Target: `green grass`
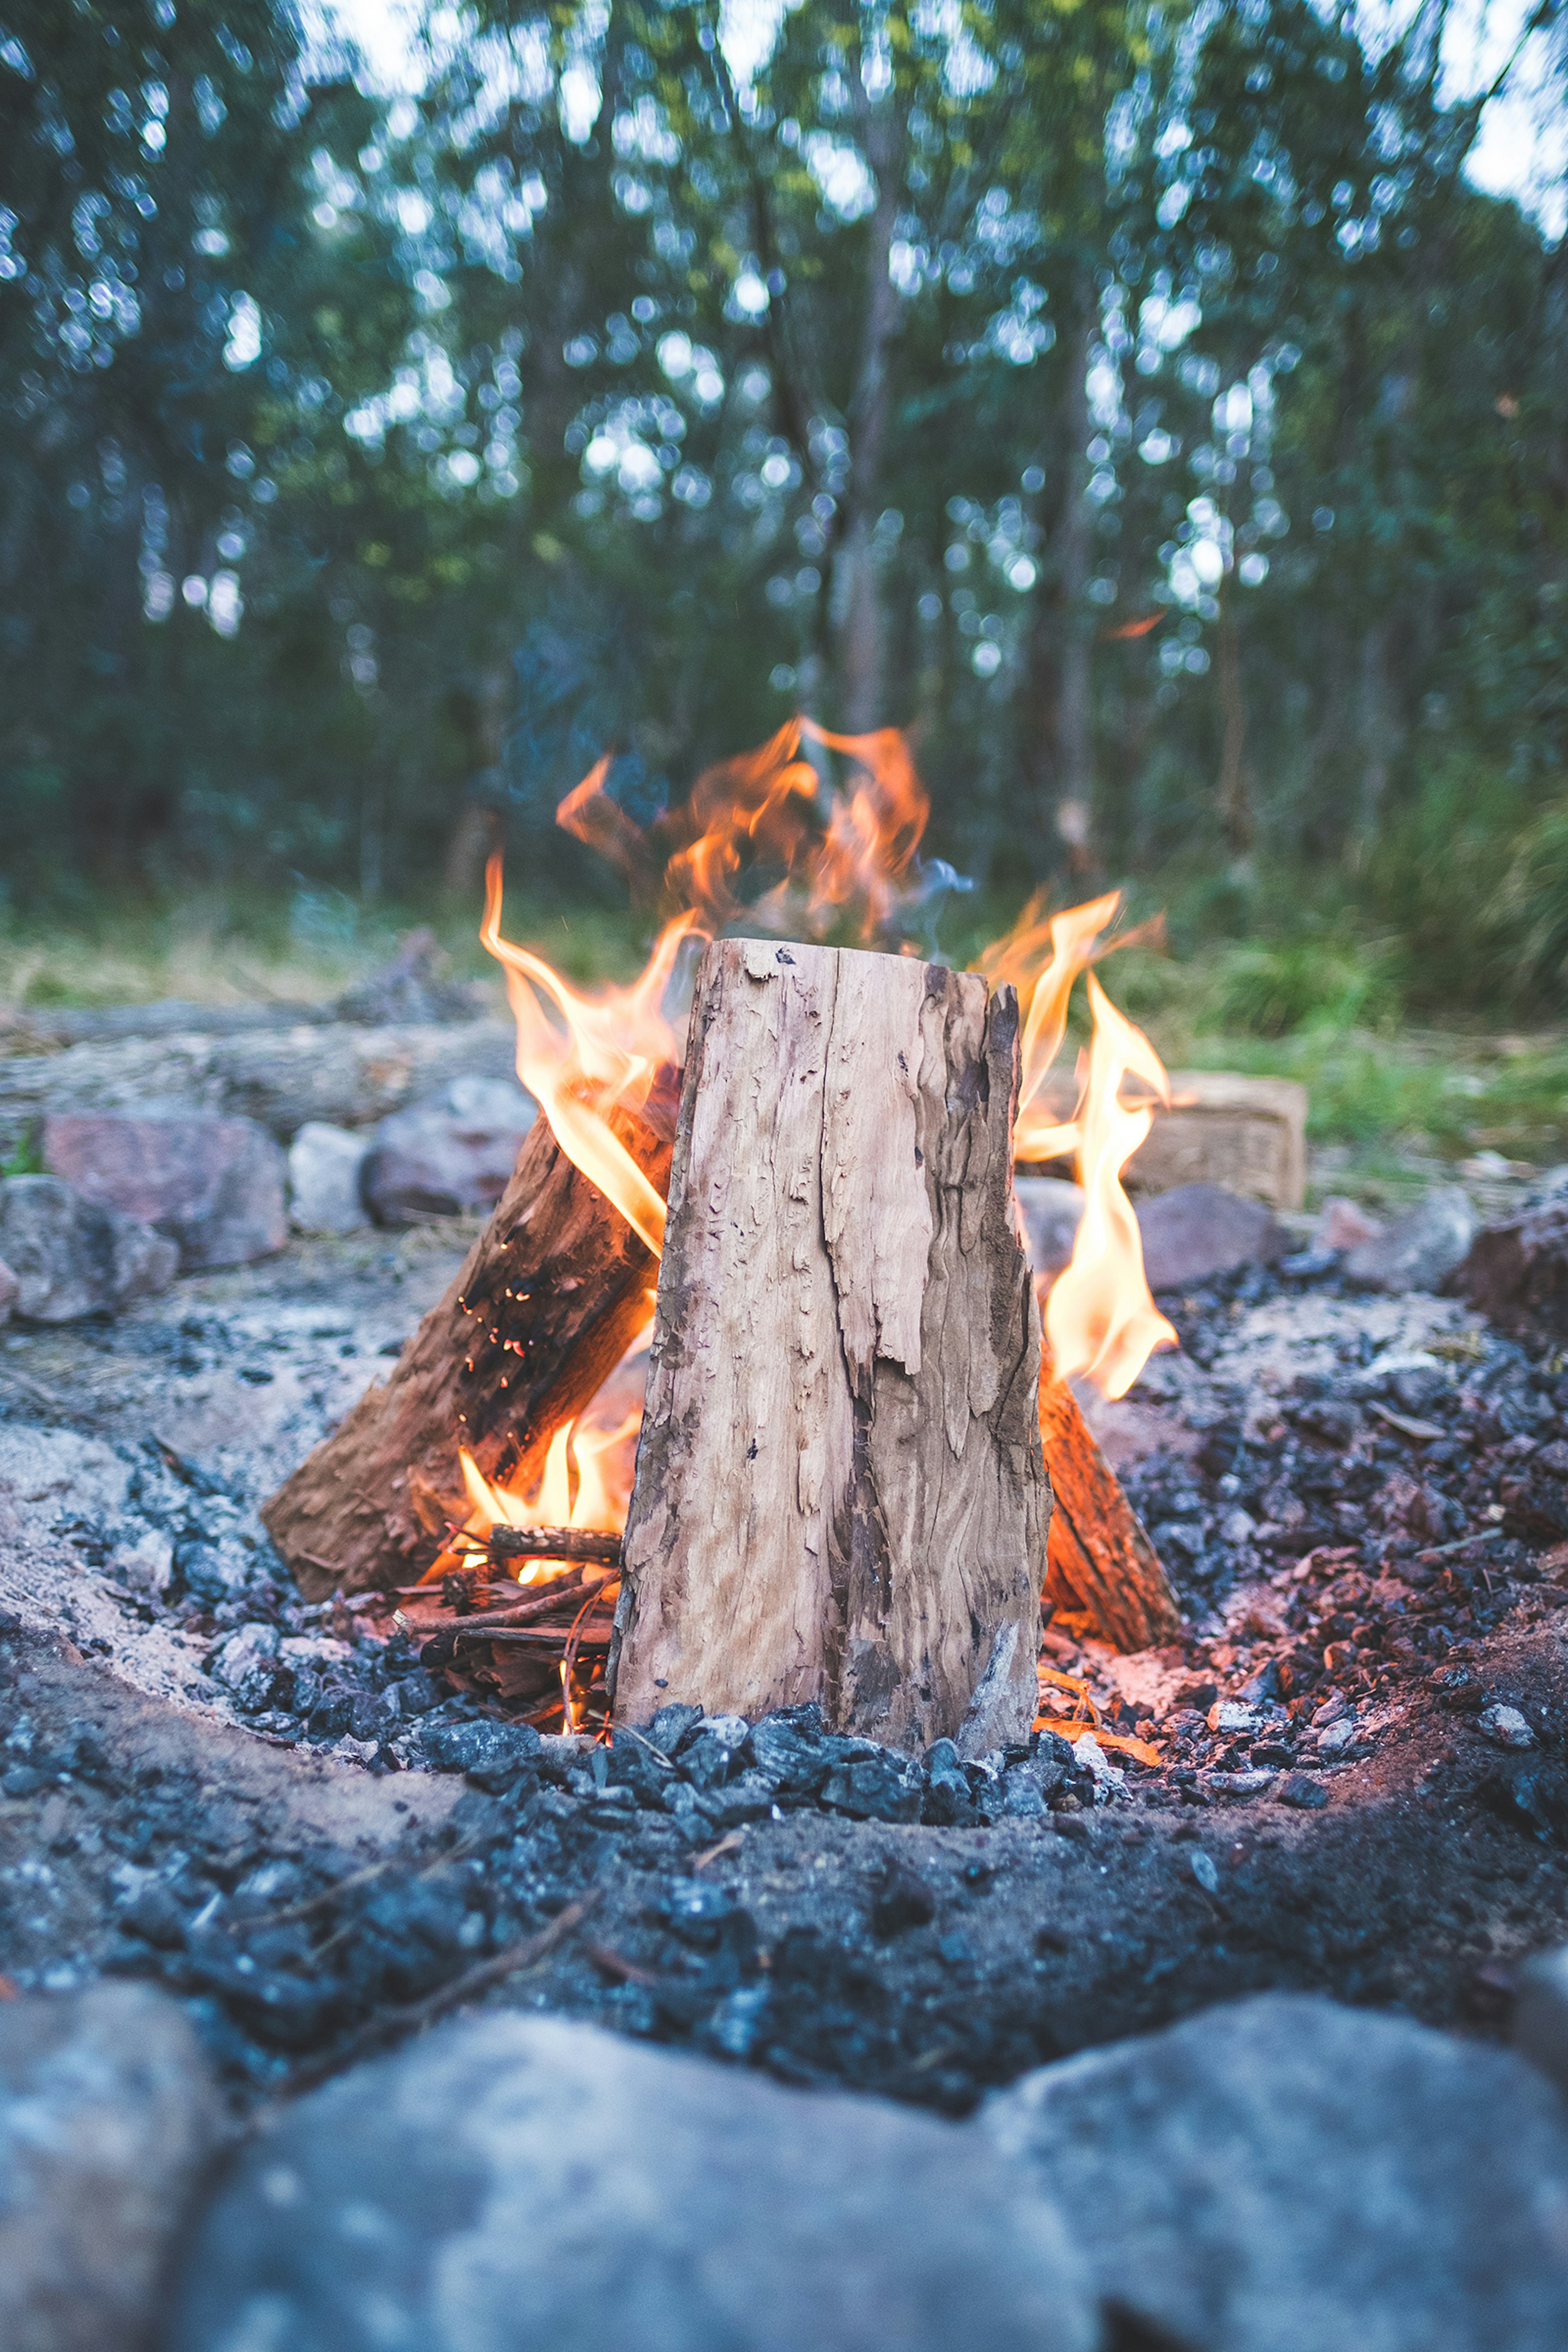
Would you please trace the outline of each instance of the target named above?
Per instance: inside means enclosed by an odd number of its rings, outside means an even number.
[[[30,923],[19,915],[0,916],[0,1006],[38,1010],[146,1003],[171,997],[208,1005],[329,1001],[387,961],[406,931],[426,925],[436,931],[456,978],[491,982],[498,1012],[504,1003],[498,967],[478,944],[479,908],[459,912],[381,905],[366,909],[336,891],[298,891],[287,897],[197,892],[176,902],[102,903],[66,922]],[[503,929],[510,940],[533,948],[578,985],[635,976],[647,950],[643,929],[631,917],[595,908],[550,911],[521,893],[510,893],[504,907]]]

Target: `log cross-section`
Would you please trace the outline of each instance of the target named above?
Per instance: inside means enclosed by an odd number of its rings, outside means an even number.
[[[754,1718],[773,1707],[816,1699],[837,1727],[910,1748],[956,1732],[994,1654],[987,1717],[1005,1737],[1026,1734],[1035,1708],[1038,1614],[1050,1507],[1037,1414],[1039,1318],[1010,1198],[1019,1022],[1011,989],[988,1001],[984,980],[900,958],[772,942],[723,940],[709,949],[698,982],[684,1077],[645,1419],[627,1528],[613,1675],[616,1718],[636,1724],[677,1698]]]
[[[308,1597],[401,1582],[422,1552],[428,1559],[445,1516],[467,1514],[457,1449],[465,1444],[486,1476],[525,1492],[542,1470],[552,1434],[585,1407],[648,1318],[656,1268],[650,1252],[599,1191],[565,1156],[542,1116],[525,1140],[505,1193],[455,1281],[421,1324],[387,1383],[374,1385],[262,1510],[267,1528]],[[671,1146],[644,1119],[616,1110],[609,1123],[659,1192],[664,1191]],[[649,1115],[665,1124],[656,1097]]]

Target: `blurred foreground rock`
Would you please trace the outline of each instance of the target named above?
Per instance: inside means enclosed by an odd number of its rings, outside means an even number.
[[[6,2352],[144,2352],[163,2307],[163,2287],[198,2186],[205,2184],[219,2128],[218,2107],[191,2027],[176,2003],[146,1988],[105,1983],[81,1994],[0,2001],[0,2343]]]
[[[1084,1213],[1086,1194],[1077,1183],[1057,1179],[1020,1175],[1015,1180],[1015,1192],[1021,1213],[1031,1265],[1037,1276],[1052,1277],[1070,1261],[1077,1233]]]
[[[1289,1249],[1289,1235],[1268,1207],[1214,1181],[1181,1184],[1170,1192],[1142,1197],[1135,1204],[1148,1283],[1152,1292],[1194,1287],[1250,1264],[1272,1264]],[[1015,1185],[1035,1275],[1051,1278],[1069,1262],[1087,1200],[1079,1185],[1054,1179],[1018,1176]]]
[[[253,1262],[283,1247],[287,1235],[284,1195],[285,1159],[281,1149],[265,1130],[249,1119],[208,1118],[176,1112],[139,1118],[112,1114],[49,1116],[43,1123],[41,1147],[47,1172],[68,1181],[88,1202],[137,1219],[174,1243],[186,1272]]]
[[[29,1175],[0,1181],[0,1255],[17,1283],[14,1309],[28,1320],[62,1324],[98,1312],[117,1310],[131,1300],[167,1290],[179,1266],[177,1245],[138,1220],[89,1202],[58,1176]]]
[[[656,2051],[567,2021],[494,2014],[458,2023],[305,2099],[249,2151],[206,2215],[185,2264],[168,2352],[235,2352],[241,2346],[300,2352],[476,2352],[476,2347],[545,2346],[565,2352],[974,2352],[974,2347],[1030,2346],[1034,2352],[1089,2352],[1099,2335],[1081,2266],[1050,2208],[973,2133],[879,2101],[786,2090],[755,2074]]]
[[[1136,1211],[1149,1288],[1155,1292],[1192,1288],[1252,1264],[1271,1264],[1286,1253],[1289,1237],[1270,1210],[1257,1200],[1242,1198],[1217,1182],[1183,1184],[1169,1192],[1139,1201]]]
[[[1173,2029],[1040,2069],[988,2103],[981,2125],[995,2149],[1027,2165],[1091,2268],[1098,2294],[1194,2352],[1557,2352],[1568,2339],[1568,2114],[1552,2085],[1517,2056],[1315,1998],[1273,1993],[1213,2010]]]

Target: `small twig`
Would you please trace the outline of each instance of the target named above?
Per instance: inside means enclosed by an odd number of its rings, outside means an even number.
[[[729,1832],[716,1843],[696,1857],[690,1864],[694,1874],[726,1853],[738,1850],[743,1843],[743,1834],[737,1829]]]
[[[622,1555],[622,1538],[616,1533],[548,1527],[521,1528],[499,1524],[490,1529],[482,1547],[493,1559],[524,1557],[549,1558],[619,1567]]]
[[[577,1629],[560,1626],[535,1626],[481,1630],[471,1636],[474,1641],[505,1646],[509,1644],[596,1648],[606,1646],[612,1631],[612,1624],[607,1621],[602,1628]],[[470,1638],[467,1627],[454,1629],[452,1639],[456,1643]]]
[[[1423,1566],[1467,1549],[1469,1545],[1500,1539],[1504,1531],[1498,1526],[1487,1529],[1475,1532],[1435,1549],[1422,1551],[1415,1556],[1416,1564]]]
[[[602,1889],[593,1889],[560,1912],[546,1928],[472,1968],[421,2000],[379,2012],[331,2052],[305,2062],[288,2080],[290,2095],[308,2089],[384,2046],[421,2030],[520,1971],[537,1963],[565,1940],[601,1899]]]
[[[657,1987],[662,1980],[657,1973],[633,1962],[611,1948],[589,1939],[584,1939],[584,1950],[591,1960],[606,1973],[626,1982],[650,1988]]]

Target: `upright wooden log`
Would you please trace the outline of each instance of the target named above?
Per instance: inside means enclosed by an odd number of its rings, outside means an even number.
[[[1025,1734],[1035,1712],[1038,1613],[1050,1506],[1037,1417],[1039,1316],[1010,1200],[1019,1022],[1011,989],[988,1003],[984,980],[898,958],[760,941],[720,940],[708,950],[697,987],[680,1108],[644,1427],[628,1521],[612,1674],[616,1719],[636,1724],[675,1699],[748,1716],[814,1699],[835,1727],[911,1748],[956,1732],[994,1654],[1006,1697],[989,1716],[1007,1737]]]
[[[262,1510],[262,1519],[303,1590],[310,1597],[406,1582],[411,1561],[430,1551],[445,1516],[467,1516],[457,1449],[465,1444],[488,1477],[526,1489],[540,1473],[552,1434],[585,1407],[648,1318],[656,1265],[649,1251],[600,1192],[565,1158],[542,1116],[525,1140],[506,1192],[453,1285],[425,1318],[387,1384],[375,1384]],[[611,1124],[659,1192],[668,1181],[670,1143],[642,1119],[616,1111]]]
[[[1039,1391],[1039,1426],[1052,1484],[1054,1508],[1050,1530],[1046,1599],[1057,1607],[1091,1621],[1095,1633],[1122,1653],[1134,1653],[1171,1640],[1182,1630],[1180,1612],[1162,1563],[1082,1414],[1068,1383],[1051,1375],[1047,1361]]]

